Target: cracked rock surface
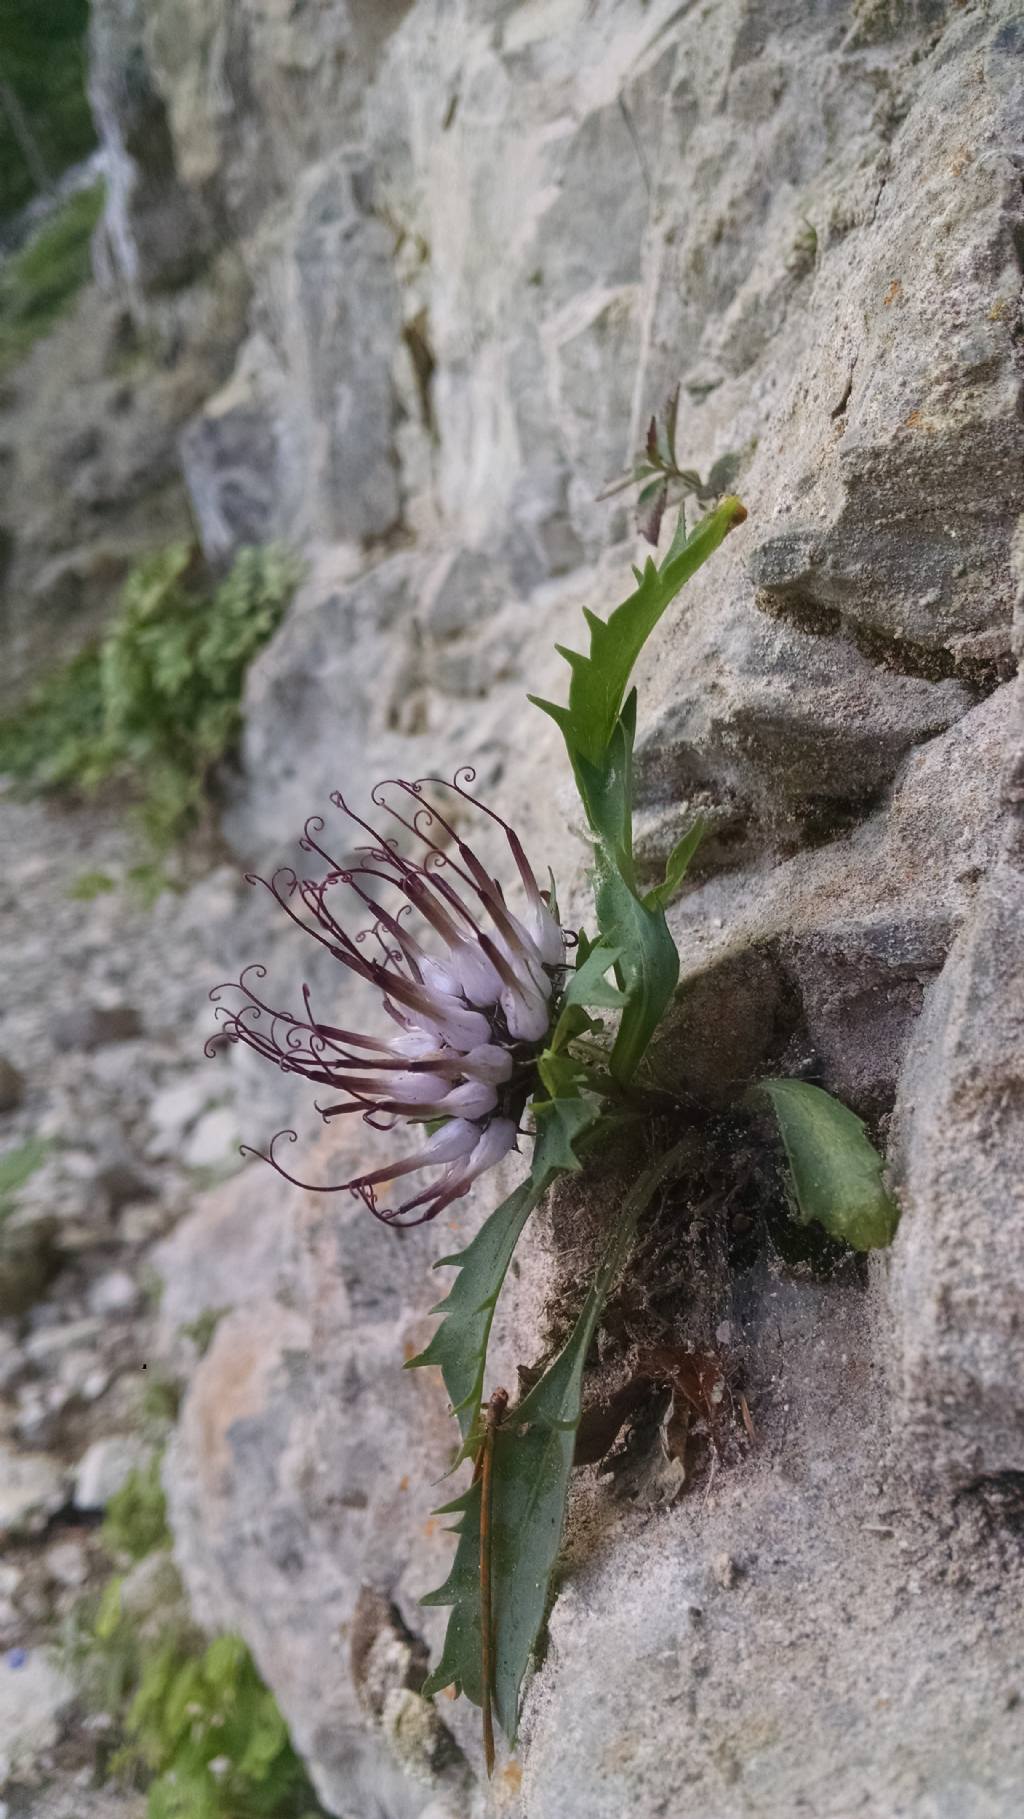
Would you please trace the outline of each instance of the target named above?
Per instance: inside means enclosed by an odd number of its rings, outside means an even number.
[[[1010,3],[613,0],[326,0],[315,8],[257,7],[244,0],[95,0],[94,79],[111,166],[111,282],[207,382],[180,439],[180,466],[210,555],[275,536],[302,548],[307,575],[285,620],[250,672],[239,762],[222,781],[225,835],[241,864],[272,870],[336,787],[359,803],[379,776],[448,773],[467,762],[577,920],[587,912],[586,864],[554,730],[523,699],[565,688],[552,647],[622,598],[637,548],[628,504],[598,501],[678,382],[680,451],[701,474],[730,453],[749,518],[668,613],[639,667],[639,859],[652,875],[698,812],[710,831],[673,916],[684,976],[658,1062],[711,1134],[671,1220],[645,1239],[592,1362],[589,1399],[607,1405],[635,1331],[713,1349],[728,1380],[736,1434],[702,1452],[673,1500],[644,1498],[643,1411],[616,1437],[625,1466],[578,1472],[548,1646],[529,1685],[517,1758],[484,1783],[475,1710],[418,1692],[445,1620],[417,1600],[444,1577],[452,1541],[433,1511],[451,1432],[439,1382],[400,1368],[432,1331],[432,1262],[468,1238],[523,1168],[514,1158],[442,1224],[396,1238],[348,1202],[288,1188],[254,1163],[231,1175],[221,1155],[294,1124],[306,1179],[344,1179],[366,1161],[372,1133],[318,1129],[310,1095],[233,1055],[201,1060],[208,986],[262,960],[282,1004],[307,980],[347,1018],[346,986],[221,865],[136,925],[117,897],[72,905],[46,815],[7,802],[19,904],[45,888],[63,903],[54,930],[18,925],[5,1132],[59,1137],[19,1204],[20,1307],[6,1316],[0,1442],[23,1461],[4,1493],[28,1550],[74,1521],[73,1475],[90,1448],[134,1429],[130,1375],[150,1355],[188,1386],[164,1471],[178,1561],[200,1622],[244,1635],[332,1814],[407,1819],[1017,1819],[1022,1791],[1024,1048],[1024,724],[1020,687],[1022,552],[1021,271],[1024,30]],[[865,1263],[795,1255],[741,1093],[760,1072],[805,1073],[847,1100],[886,1149],[903,1216],[892,1250]],[[493,1381],[512,1383],[568,1330],[588,1253],[617,1189],[585,1177],[538,1215],[494,1326]],[[94,866],[117,833],[79,821]],[[132,1294],[150,1270],[163,1280],[159,1309]],[[142,86],[125,95],[117,74],[130,55]],[[182,220],[198,264],[180,264]]]

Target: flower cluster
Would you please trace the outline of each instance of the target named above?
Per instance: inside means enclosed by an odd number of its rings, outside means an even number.
[[[272,1009],[256,988],[267,974],[263,966],[247,966],[236,985],[215,988],[222,1037],[243,1043],[281,1068],[345,1095],[339,1102],[316,1106],[325,1120],[355,1112],[376,1128],[390,1130],[403,1120],[438,1123],[424,1145],[408,1157],[323,1190],[356,1194],[385,1223],[418,1224],[435,1217],[515,1145],[520,1119],[534,1082],[534,1063],[551,1021],[552,996],[564,962],[565,938],[512,828],[465,790],[476,774],[465,768],[452,781],[390,779],[373,790],[373,803],[406,831],[387,838],[351,810],[338,791],[330,799],[369,840],[342,864],[320,843],[325,823],[319,815],[308,820],[300,847],[324,862],[328,870],[315,880],[283,867],[269,880],[250,876],[249,882],[264,885],[294,922],[376,992],[397,1032],[386,1038],[341,1028],[314,1015],[309,986],[302,987],[303,1016]],[[452,792],[502,826],[522,884],[521,915],[509,908],[502,888],[440,810],[422,800],[427,786]],[[426,1167],[443,1171],[430,1184],[391,1208],[379,1205],[377,1191]],[[371,915],[369,924],[350,936],[339,918],[339,894]],[[264,1159],[300,1187],[273,1154],[279,1140],[297,1141],[295,1131],[279,1132]],[[405,857],[400,846],[410,835],[421,857]],[[232,1008],[220,1003],[225,990],[241,994]]]

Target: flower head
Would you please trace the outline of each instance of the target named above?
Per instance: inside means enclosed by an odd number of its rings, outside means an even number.
[[[320,842],[326,825],[319,815],[307,821],[300,847],[328,867],[319,878],[301,878],[291,867],[249,882],[265,886],[294,922],[376,992],[396,1031],[389,1036],[363,1034],[318,1019],[306,985],[302,986],[303,1015],[273,1009],[256,990],[267,970],[259,964],[245,968],[237,984],[214,989],[222,1035],[245,1044],[280,1067],[344,1095],[337,1103],[316,1106],[325,1121],[354,1112],[377,1129],[391,1130],[402,1121],[439,1123],[416,1153],[323,1191],[351,1191],[386,1223],[416,1224],[434,1218],[515,1145],[520,1118],[533,1084],[535,1058],[549,1028],[554,987],[564,962],[565,938],[513,830],[465,789],[476,773],[464,768],[452,781],[391,779],[373,790],[373,803],[415,841],[418,857],[404,856],[398,835],[385,836],[351,810],[338,791],[330,800],[370,840],[342,864]],[[522,886],[520,914],[510,909],[503,890],[445,815],[422,798],[426,785],[452,792],[502,826]],[[442,1172],[392,1208],[380,1206],[377,1192],[426,1168]],[[345,901],[371,916],[369,924],[349,935],[341,920]],[[279,1140],[297,1141],[293,1130],[276,1136],[265,1159],[295,1183],[273,1153]],[[233,1008],[220,1003],[225,990],[241,994]]]

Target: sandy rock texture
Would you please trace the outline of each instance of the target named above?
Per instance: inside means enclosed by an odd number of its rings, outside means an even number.
[[[761,1155],[734,1102],[760,1070],[808,1073],[872,1120],[903,1201],[897,1242],[867,1268],[802,1264],[771,1240],[720,1243],[713,1161],[679,1203],[673,1292],[659,1301],[662,1336],[713,1347],[750,1416],[669,1509],[582,1470],[548,1648],[529,1689],[519,1758],[484,1787],[474,1713],[418,1694],[442,1629],[416,1599],[442,1576],[451,1542],[430,1512],[446,1460],[447,1416],[437,1383],[399,1368],[427,1335],[449,1229],[394,1238],[354,1211],[249,1170],[204,1198],[159,1249],[165,1353],[201,1315],[217,1315],[211,1345],[194,1368],[167,1474],[178,1559],[203,1621],[241,1630],[278,1697],[329,1811],[404,1819],[620,1819],[1012,1819],[1024,1788],[1019,1697],[1024,1399],[1021,1243],[1022,719],[1013,630],[1024,492],[1020,349],[1024,29],[1009,2],[826,5],[812,1],[328,0],[315,7],[258,6],[247,0],[97,0],[95,86],[115,179],[106,235],[132,310],[198,361],[232,348],[179,442],[195,517],[211,556],[279,536],[305,551],[307,579],[284,625],[254,666],[224,828],[242,860],[270,868],[337,787],[359,802],[379,775],[449,772],[465,761],[580,913],[586,873],[553,732],[523,700],[562,687],[550,642],[578,638],[580,603],[605,612],[624,594],[636,548],[628,503],[596,501],[678,382],[681,449],[701,474],[729,454],[750,518],[669,613],[640,667],[640,852],[652,874],[698,811],[711,828],[692,882],[674,910],[685,979],[662,1059],[724,1149]],[[495,1370],[511,1381],[566,1330],[583,1237],[608,1210],[608,1185],[589,1183],[542,1214],[499,1318]],[[307,1179],[343,1179],[367,1152],[365,1132],[325,1141],[287,1081],[218,1059],[224,1094],[253,1140],[295,1122]],[[236,958],[269,960],[280,983],[346,993],[270,920],[217,930]],[[237,275],[230,323],[203,314],[216,260]],[[515,1169],[458,1211],[465,1238]],[[631,1307],[654,1305],[640,1257]]]

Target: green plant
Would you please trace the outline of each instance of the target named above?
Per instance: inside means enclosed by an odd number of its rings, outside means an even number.
[[[137,1687],[125,1718],[126,1742],[111,1767],[122,1774],[143,1768],[153,1776],[148,1795],[148,1819],[312,1819],[321,1812],[276,1702],[261,1680],[244,1644],[235,1637],[221,1636],[198,1655],[187,1654],[173,1637],[145,1652],[140,1662]]]
[[[171,1536],[167,1521],[166,1502],[161,1479],[161,1456],[157,1451],[145,1465],[134,1469],[108,1503],[102,1529],[103,1544],[113,1556],[140,1560],[155,1550],[170,1546]]]
[[[74,193],[48,218],[19,252],[0,266],[0,376],[24,356],[35,342],[50,330],[91,276],[91,238],[103,208],[104,186],[100,184]]]
[[[799,278],[813,270],[817,262],[819,249],[817,229],[812,221],[805,215],[800,215],[800,228],[795,234],[787,264],[787,269],[792,277]]]
[[[187,544],[176,544],[143,561],[126,582],[117,613],[101,644],[86,650],[42,685],[17,714],[0,723],[0,767],[30,788],[91,792],[108,779],[118,779],[134,792],[152,857],[127,876],[144,897],[155,895],[165,880],[159,859],[201,819],[214,767],[231,749],[241,727],[241,695],[248,664],[280,622],[299,575],[296,562],[276,548],[241,551],[227,577],[211,591],[197,551]]]
[[[672,504],[680,509],[679,528],[684,529],[683,509],[686,499],[692,496],[702,510],[711,505],[734,485],[742,463],[741,454],[729,452],[718,458],[703,481],[696,470],[680,467],[676,444],[680,390],[677,385],[668,402],[661,430],[656,417],[651,417],[644,445],[627,471],[608,486],[598,497],[606,499],[635,485],[639,488],[637,500],[637,522],[640,533],[651,546],[657,546],[665,513]]]
[[[115,881],[106,873],[100,870],[81,873],[69,888],[66,894],[71,901],[90,902],[116,889]]]
[[[44,1162],[51,1149],[50,1141],[39,1138],[31,1138],[0,1156],[0,1222],[15,1210],[17,1194]]]
[[[184,1392],[182,1382],[158,1368],[148,1370],[140,1404],[140,1411],[144,1424],[158,1436],[174,1425],[178,1417]]]
[[[526,1134],[533,1139],[529,1173],[463,1249],[438,1264],[457,1272],[429,1345],[409,1366],[440,1368],[461,1436],[454,1463],[473,1462],[473,1481],[445,1510],[458,1517],[456,1558],[447,1583],[424,1602],[452,1607],[442,1657],[423,1692],[454,1686],[482,1706],[487,1768],[494,1760],[493,1717],[514,1741],[521,1689],[549,1605],[570,1480],[587,1352],[639,1221],[698,1154],[695,1127],[668,1083],[652,1079],[649,1048],[675,998],[681,964],[666,912],[698,850],[703,827],[694,824],[669,855],[661,883],[645,889],[634,860],[635,664],[672,601],[748,515],[738,499],[727,495],[688,533],[682,510],[666,555],[635,570],[635,588],[605,621],[584,608],[587,650],[559,649],[570,670],[567,703],[532,699],[562,733],[588,829],[593,858],[593,928],[562,930],[554,886],[543,892],[515,831],[467,791],[473,772],[377,785],[372,802],[405,832],[401,842],[334,797],[355,828],[359,860],[340,866],[320,816],[308,820],[301,845],[329,868],[318,882],[282,869],[267,885],[289,916],[382,998],[400,1032],[389,1041],[320,1020],[307,987],[299,1010],[275,1010],[264,999],[263,968],[242,971],[239,1008],[221,1007],[223,1034],[332,1092],[324,1119],[359,1111],[372,1126],[425,1125],[429,1134],[419,1150],[323,1190],[357,1195],[382,1223],[403,1227],[437,1217]],[[558,1177],[624,1160],[628,1152],[633,1184],[616,1206],[604,1253],[568,1340],[513,1408],[503,1388],[486,1397],[488,1347],[496,1305],[528,1218]],[[798,1216],[860,1251],[889,1243],[897,1220],[878,1158],[859,1119],[807,1081],[745,1083],[774,1114]],[[520,878],[519,909],[460,831],[467,803],[500,827]],[[664,452],[652,424],[652,463],[686,481],[674,460],[674,404]],[[372,920],[353,940],[339,918],[346,891]],[[290,1181],[310,1186],[283,1166],[276,1149],[297,1137],[290,1129],[273,1140],[266,1158]],[[409,1175],[439,1170],[426,1188],[406,1188]]]
[[[167,1552],[171,1543],[156,1454],[146,1467],[134,1472],[109,1506],[101,1536],[113,1557],[147,1563],[156,1552],[167,1554],[157,1575],[149,1575],[143,1588],[133,1576],[115,1572],[100,1592],[79,1604],[67,1636],[65,1654],[87,1704],[111,1716],[119,1742],[106,1764],[106,1776],[148,1785],[147,1819],[325,1819],[272,1694],[263,1683],[243,1642],[230,1635],[206,1642],[189,1620],[183,1589]]]
[[[861,1252],[888,1246],[895,1234],[899,1213],[885,1186],[882,1161],[868,1138],[863,1122],[855,1114],[811,1082],[768,1078],[752,1091],[751,1099],[766,1099],[774,1113],[788,1162],[792,1212],[800,1224],[817,1223],[831,1237]]]
[[[86,1703],[112,1716],[120,1740],[105,1764],[106,1777],[148,1787],[147,1819],[325,1819],[274,1698],[260,1678],[248,1650],[238,1638],[224,1635],[207,1644],[187,1618],[181,1584],[170,1564],[141,1610],[128,1580],[116,1574],[89,1607],[80,1607],[65,1650]]]
[[[204,1356],[208,1350],[221,1320],[230,1310],[226,1305],[204,1309],[193,1321],[183,1324],[179,1329],[180,1335],[193,1343],[200,1358]]]
[[[179,543],[142,563],[125,585],[119,612],[100,650],[105,736],[109,769],[123,768],[146,779],[142,810],[146,829],[157,848],[165,848],[198,818],[212,766],[231,748],[241,726],[240,694],[249,662],[278,626],[298,576],[293,560],[279,549],[241,551],[228,576],[208,598],[202,568],[194,549]]]
[[[589,1296],[566,1345],[505,1421],[482,1419],[487,1347],[493,1314],[518,1237],[529,1214],[558,1174],[577,1170],[618,1121],[656,1128],[651,1109],[633,1096],[635,1077],[676,990],[680,963],[665,913],[699,846],[702,830],[697,823],[671,852],[662,884],[644,892],[633,862],[633,754],[637,702],[628,682],[638,657],[673,598],[747,514],[737,499],[728,496],[687,536],[684,517],[659,568],[649,559],[628,599],[604,622],[584,608],[590,651],[559,650],[571,669],[567,706],[532,698],[561,730],[592,840],[597,940],[580,935],[576,963],[537,1067],[541,1088],[531,1107],[537,1133],[530,1179],[494,1212],[465,1252],[442,1260],[459,1271],[432,1342],[411,1364],[440,1366],[462,1434],[460,1457],[478,1462],[471,1487],[446,1508],[459,1516],[457,1556],[448,1582],[426,1601],[452,1606],[445,1649],[424,1691],[454,1685],[483,1707],[488,1768],[493,1760],[491,1706],[510,1741],[516,1737],[520,1689],[544,1620],[564,1517],[587,1351],[639,1217],[693,1150],[688,1139],[649,1161],[621,1208]],[[861,1122],[816,1087],[796,1080],[763,1083],[783,1137],[801,1218],[815,1218],[856,1249],[889,1243],[897,1217]],[[616,1009],[618,1027],[610,1044],[590,1010]]]
[[[98,649],[89,647],[38,686],[20,710],[0,720],[0,771],[33,790],[90,789],[102,778],[102,767],[98,765],[103,729],[103,693]]]

